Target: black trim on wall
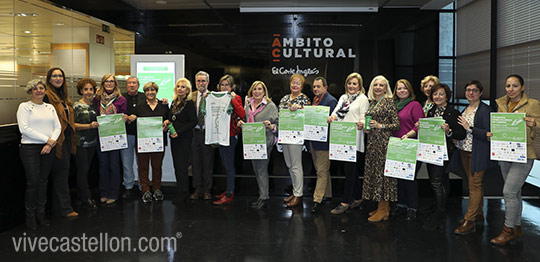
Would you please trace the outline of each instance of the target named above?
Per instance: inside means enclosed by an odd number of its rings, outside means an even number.
[[[491,108],[495,111],[497,110],[495,101],[498,96],[497,91],[497,31],[497,12],[498,0],[491,0],[491,29],[490,48],[491,46],[490,55],[490,104]]]

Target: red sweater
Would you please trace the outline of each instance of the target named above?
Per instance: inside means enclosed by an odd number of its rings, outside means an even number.
[[[241,97],[237,94],[231,101],[231,103],[233,107],[233,115],[231,115],[230,132],[230,136],[233,136],[238,135],[239,131],[238,133],[234,132],[236,130],[232,128],[237,126],[237,124],[238,120],[243,119],[244,119],[245,115],[245,111],[243,106]],[[235,112],[235,114],[239,117],[233,117]],[[239,130],[241,129],[236,129]]]

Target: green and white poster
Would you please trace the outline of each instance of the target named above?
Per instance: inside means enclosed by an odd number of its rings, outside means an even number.
[[[414,180],[415,171],[416,167],[416,157],[418,149],[418,140],[414,139],[403,139],[394,137],[390,137],[387,150],[387,154],[385,166],[385,176],[408,180]]]
[[[444,159],[448,157],[447,153],[446,144],[445,133],[441,126],[445,123],[445,120],[440,117],[434,117],[432,118],[422,118],[419,120],[418,143],[418,151],[417,160],[428,163],[437,165],[442,166],[444,165]]]
[[[491,138],[491,160],[505,161],[523,163],[527,163],[527,147],[526,130],[525,113],[491,113],[491,128],[493,135]]]
[[[244,159],[267,159],[268,157],[267,153],[266,140],[265,127],[263,123],[243,123],[242,127],[243,145]]]
[[[305,118],[304,122],[304,126],[305,140],[309,140],[323,142],[327,142],[328,132],[328,125],[327,121],[330,111],[330,107],[326,106],[305,106],[304,109]]]
[[[125,127],[125,124],[123,120],[123,114],[113,114],[111,115],[97,116],[97,121],[99,125],[98,130],[100,141],[100,148],[102,152],[116,150],[120,149],[124,149],[128,147],[127,138]]]
[[[346,161],[351,162],[356,162],[356,152],[357,126],[355,122],[347,122],[335,121],[330,123],[330,136],[329,155],[329,159],[334,160]]]
[[[138,153],[159,152],[164,152],[163,130],[162,125],[163,122],[162,117],[141,117],[137,119],[137,137]]]
[[[300,109],[293,111],[287,110],[289,109],[279,110],[279,124],[278,139],[278,143],[283,144],[300,144],[300,145],[304,143],[304,110]]]
[[[158,85],[159,89],[157,96],[159,99],[166,98],[171,102],[173,96],[175,80],[175,62],[138,62],[137,65],[137,78],[139,79],[140,85],[139,91],[144,92],[143,87],[146,83],[150,82],[154,82]]]

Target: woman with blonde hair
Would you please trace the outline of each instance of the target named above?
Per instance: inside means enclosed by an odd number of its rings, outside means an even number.
[[[361,123],[365,121],[365,114],[369,107],[369,101],[365,94],[362,77],[359,73],[353,72],[345,79],[345,94],[341,96],[334,110],[328,118],[327,122],[337,121],[341,121]],[[346,178],[344,185],[344,194],[343,201],[335,208],[330,212],[333,214],[342,214],[349,209],[361,207],[362,201],[362,186],[360,178],[363,167],[358,166],[364,164],[365,155],[364,154],[364,130],[357,130],[357,135],[356,139],[357,143],[356,152],[357,157],[355,162],[344,162],[344,171]]]
[[[401,79],[396,82],[394,93],[394,97],[400,122],[400,129],[392,132],[392,136],[404,139],[417,137],[418,129],[415,124],[420,120],[418,119],[425,117],[421,104],[415,100],[414,92],[411,83],[405,79]],[[406,220],[409,221],[415,220],[418,208],[418,183],[416,179],[416,176],[421,166],[421,163],[417,163],[415,170],[415,175],[412,181],[401,179],[397,179],[398,187],[398,201],[396,206],[391,213],[392,216],[397,216],[406,213]]]
[[[426,101],[424,102],[423,109],[425,115],[427,115],[427,113],[434,105],[430,95],[433,87],[434,87],[439,84],[440,84],[440,82],[439,78],[433,75],[427,75],[421,82],[421,86],[420,88],[422,92],[426,97]]]
[[[170,131],[171,150],[175,172],[177,188],[178,192],[175,203],[179,203],[178,200],[187,200],[189,195],[189,188],[188,167],[191,151],[191,144],[193,136],[193,129],[197,123],[196,107],[194,103],[191,99],[191,84],[189,80],[185,78],[181,78],[176,81],[174,89],[173,100],[171,106],[165,125],[172,125],[175,131]]]
[[[372,200],[378,202],[378,208],[370,213],[369,222],[378,222],[382,220],[387,220],[389,216],[389,201],[397,201],[397,179],[384,176],[384,171],[388,142],[393,130],[400,130],[400,124],[398,116],[398,112],[393,97],[389,82],[384,76],[380,75],[372,79],[368,92],[368,96],[370,103],[366,116],[370,116],[371,120],[367,123],[370,129],[366,130],[367,136],[367,144],[364,176],[363,191],[362,196],[364,200]],[[360,127],[366,128],[361,122]]]
[[[277,130],[276,125],[278,118],[278,111],[276,106],[269,97],[267,88],[264,82],[256,80],[248,91],[245,107],[246,117],[242,120],[238,121],[238,126],[241,127],[243,123],[262,122],[265,126],[267,155],[267,159],[257,160],[251,160],[259,189],[259,196],[258,200],[252,203],[251,208],[260,209],[266,206],[266,202],[269,198],[268,164],[269,164],[271,152],[276,141],[276,134]]]
[[[118,198],[121,178],[120,173],[121,166],[120,159],[120,150],[104,151],[103,153],[100,149],[98,154],[99,164],[99,175],[100,203],[108,204],[112,204],[116,202]],[[98,103],[99,107],[98,115],[123,114],[127,112],[126,109],[127,103],[126,98],[121,95],[115,75],[111,74],[106,74],[101,78],[100,87],[96,93],[95,103]]]
[[[301,203],[301,201],[303,194],[303,178],[302,155],[302,149],[303,145],[291,144],[282,144],[284,159],[290,174],[293,187],[293,194],[283,199],[287,207],[291,207],[296,206]],[[290,78],[289,84],[291,93],[283,97],[280,101],[279,110],[287,110],[294,111],[302,108],[306,105],[310,105],[311,104],[310,100],[302,91],[305,80],[304,76],[299,74],[293,74]]]

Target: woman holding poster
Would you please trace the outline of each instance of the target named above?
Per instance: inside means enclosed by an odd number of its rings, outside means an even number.
[[[149,149],[141,150],[142,147],[147,145],[141,143],[140,131],[143,131],[139,127],[143,118],[157,117],[161,117],[158,124],[162,127],[163,131],[167,130],[169,109],[168,105],[159,102],[157,95],[159,88],[155,82],[149,82],[144,85],[143,90],[146,97],[146,103],[137,105],[134,111],[138,121],[137,126],[137,141],[138,147],[137,156],[139,171],[139,182],[141,186],[141,192],[143,193],[142,200],[145,203],[151,202],[152,198],[157,201],[162,201],[164,196],[161,190],[162,167],[162,163],[164,156],[164,148],[167,144],[166,133],[163,132],[160,137],[153,136],[148,144]],[[154,140],[158,145],[159,141],[155,138],[161,138],[162,144],[161,148],[156,148],[152,147]],[[152,181],[149,180],[149,162],[151,162],[152,170]],[[150,193],[150,185],[154,193]]]
[[[293,194],[283,200],[285,201],[287,207],[292,207],[300,204],[303,193],[303,178],[302,155],[302,144],[282,144],[284,159],[290,174],[293,187]],[[305,80],[304,76],[297,74],[293,74],[290,78],[290,94],[284,96],[280,101],[279,110],[286,110],[295,111],[302,108],[306,105],[310,105],[311,104],[310,100],[302,91]]]
[[[100,203],[111,204],[115,203],[118,198],[121,177],[120,172],[121,165],[120,160],[120,150],[102,151],[100,150],[98,154],[99,164],[99,175]],[[113,74],[105,74],[101,80],[100,87],[97,91],[95,101],[99,106],[99,116],[103,115],[122,114],[126,113],[126,98],[121,95],[116,78]]]
[[[220,80],[218,86],[218,90],[222,92],[230,92],[232,97],[230,104],[232,105],[233,109],[230,120],[230,125],[229,146],[220,146],[219,150],[222,161],[222,164],[226,173],[226,182],[227,180],[226,190],[221,194],[216,196],[217,200],[213,201],[213,205],[224,205],[232,202],[234,196],[235,178],[236,169],[235,168],[235,151],[238,138],[238,134],[242,131],[237,126],[238,120],[243,119],[245,115],[245,111],[243,107],[241,97],[235,93],[236,87],[233,76],[225,75]]]
[[[368,135],[364,176],[363,191],[362,196],[364,200],[370,200],[378,202],[378,208],[369,213],[368,221],[373,222],[378,222],[388,219],[390,210],[388,202],[397,200],[397,182],[395,178],[388,177],[384,176],[384,172],[386,160],[386,156],[389,138],[394,130],[399,130],[400,126],[397,109],[393,97],[389,82],[384,76],[380,75],[374,78],[371,83],[368,92],[368,96],[370,103],[366,116],[372,119],[366,124],[365,128]]]
[[[345,94],[341,96],[334,110],[328,118],[328,122],[337,121],[341,121],[363,123],[365,119],[365,113],[369,107],[369,102],[363,87],[363,81],[362,77],[359,73],[353,72],[346,78],[345,85]],[[362,203],[362,186],[359,178],[362,174],[359,170],[363,171],[363,167],[358,168],[358,164],[364,164],[364,130],[357,130],[356,162],[344,162],[344,171],[346,178],[344,185],[344,199],[338,206],[331,211],[332,214],[342,214],[349,209],[360,207]]]
[[[441,117],[445,120],[445,124],[441,125],[446,135],[446,147],[448,156],[452,156],[455,150],[455,146],[452,140],[460,140],[464,139],[466,135],[466,131],[458,122],[458,117],[462,115],[448,103],[451,96],[451,91],[447,85],[443,84],[439,84],[432,88],[430,96],[435,106],[428,111],[427,117]],[[445,210],[446,202],[450,190],[449,175],[447,172],[449,161],[445,160],[441,166],[426,163],[429,178],[431,186],[435,194],[436,206],[436,210],[428,218],[423,227],[428,230],[434,230],[443,226],[446,218]]]
[[[269,97],[266,85],[261,81],[255,81],[248,90],[245,108],[246,114],[244,120],[237,121],[240,128],[245,123],[263,122],[265,128],[267,159],[251,160],[253,168],[259,188],[259,196],[258,200],[252,203],[251,208],[260,209],[266,206],[266,202],[269,198],[268,164],[269,164],[271,152],[276,141],[276,125],[278,118],[278,111],[276,106]]]
[[[527,163],[521,163],[500,161],[500,166],[504,181],[503,193],[505,205],[505,220],[503,229],[500,235],[492,239],[490,243],[497,245],[504,245],[512,240],[523,236],[521,225],[522,202],[521,195],[521,189],[530,171],[537,156],[534,150],[533,141],[533,136],[540,137],[540,102],[535,99],[528,98],[524,92],[525,86],[523,78],[518,75],[511,75],[506,78],[505,86],[506,95],[496,100],[498,108],[498,112],[515,113],[525,113],[527,148]]]
[[[476,80],[470,80],[465,86],[465,93],[466,97],[469,102],[469,106],[462,112],[462,116],[458,116],[458,122],[466,131],[466,138],[455,143],[459,150],[461,163],[467,176],[469,192],[469,201],[467,211],[459,226],[454,231],[455,234],[464,235],[477,231],[475,221],[484,221],[483,210],[483,187],[482,182],[485,171],[495,163],[490,160],[490,147],[487,135],[490,130],[490,118],[491,108],[482,102],[481,98],[483,91],[483,87],[480,81]]]
[[[415,100],[415,95],[411,83],[405,79],[401,79],[396,82],[394,93],[394,97],[400,122],[400,129],[392,132],[392,136],[403,139],[412,138],[416,138],[419,128],[414,125],[419,121],[420,118],[424,118],[425,114],[420,103]],[[418,208],[418,184],[416,177],[422,163],[417,163],[414,176],[414,180],[411,181],[402,179],[397,179],[398,187],[398,201],[396,206],[392,211],[392,216],[397,216],[406,213],[406,220],[411,221],[416,219],[416,215]]]

